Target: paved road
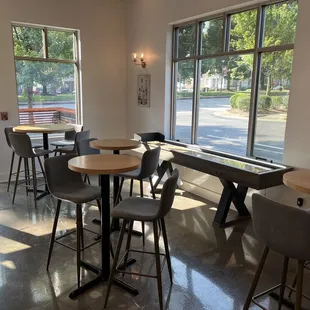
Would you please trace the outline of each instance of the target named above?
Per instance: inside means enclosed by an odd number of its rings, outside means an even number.
[[[200,100],[198,139],[198,144],[204,145],[213,149],[245,155],[246,151],[248,121],[248,117],[234,116],[225,111],[230,110],[229,98],[209,98]],[[255,140],[254,155],[259,157],[271,159],[278,162],[282,160],[284,135],[285,131],[285,122],[280,120],[259,119],[257,123]],[[191,118],[191,100],[178,100],[177,105],[176,134],[176,138],[185,142],[190,142]]]

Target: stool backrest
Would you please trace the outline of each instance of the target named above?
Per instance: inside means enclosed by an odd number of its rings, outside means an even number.
[[[177,182],[179,177],[179,173],[178,169],[174,169],[173,173],[172,173],[171,177],[168,178],[163,185],[160,202],[160,205],[158,213],[158,218],[162,218],[166,216],[172,207],[175,195],[175,191],[177,186]]]
[[[145,151],[142,157],[141,164],[140,178],[147,178],[153,175],[155,172],[158,165],[161,148],[159,147],[157,147],[157,148]]]
[[[14,133],[12,125],[11,127],[5,127],[4,131],[6,139],[7,144],[11,149],[11,144],[9,134]]]
[[[66,132],[65,133],[65,137],[64,135],[65,140],[69,140],[74,141],[75,139],[76,133],[83,131],[83,125],[73,124],[70,125],[74,127],[74,130]]]
[[[83,179],[81,174],[73,171],[69,169],[68,165],[68,161],[77,156],[69,154],[67,155],[57,156],[46,159],[44,162],[47,184],[51,194],[57,197],[57,192],[63,192],[69,189],[70,190],[76,186],[84,185]]]
[[[310,213],[304,210],[289,206],[276,202],[257,194],[253,194],[252,198],[253,206],[253,224],[254,230],[258,238],[262,240],[269,248],[285,256],[300,260],[310,260]]]
[[[21,157],[26,158],[31,158],[35,155],[33,151],[32,145],[30,137],[26,134],[20,133],[10,133],[9,135],[9,139],[11,143],[11,145],[16,154]]]
[[[77,142],[77,152],[79,156],[88,155],[96,154],[100,154],[100,150],[99,149],[95,149],[91,147],[90,146],[90,142],[98,139],[94,138],[89,138],[91,139],[86,139],[78,141]]]
[[[75,136],[74,143],[74,152],[77,153],[77,142],[80,141],[84,140],[89,139],[90,134],[90,130],[85,131],[77,132]]]

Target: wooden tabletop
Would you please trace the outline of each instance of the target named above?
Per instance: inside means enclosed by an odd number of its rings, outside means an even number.
[[[139,158],[133,156],[125,155],[119,155],[105,154],[103,155],[89,155],[76,157],[72,159],[68,162],[68,167],[75,172],[91,174],[117,174],[132,171],[136,169],[140,166],[141,162]]]
[[[283,175],[283,183],[287,186],[297,191],[304,193],[310,194],[310,170],[297,170],[299,171],[294,171],[288,172]]]
[[[13,127],[13,131],[15,132],[28,133],[58,133],[70,131],[74,130],[74,128],[72,125],[62,124],[42,124],[38,125],[22,125]]]
[[[104,150],[128,150],[138,148],[141,144],[141,142],[136,140],[126,139],[100,139],[89,142],[92,148]]]

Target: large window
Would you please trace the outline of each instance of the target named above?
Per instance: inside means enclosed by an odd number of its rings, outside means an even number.
[[[174,30],[173,53],[173,83],[172,92],[173,104],[172,108],[173,114],[171,126],[171,138],[186,143],[196,144],[209,149],[245,156],[252,156],[278,162],[282,161],[285,128],[290,89],[290,85],[298,8],[298,0],[278,1],[247,8],[241,11],[229,12],[202,20],[193,21],[186,24],[175,26]]]
[[[79,60],[77,32],[65,29],[52,29],[52,28],[13,24],[12,29],[14,48],[19,115],[19,120],[21,124],[64,123],[79,123]]]

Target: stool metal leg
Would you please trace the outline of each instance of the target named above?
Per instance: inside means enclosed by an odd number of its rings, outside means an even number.
[[[129,253],[127,251],[129,250],[131,242],[132,233],[133,229],[134,221],[130,221],[129,226],[127,240],[125,250],[127,253],[125,254],[124,261],[124,269],[125,269],[127,264],[128,256]],[[123,275],[124,277],[124,272]]]
[[[289,259],[288,257],[284,257],[282,273],[281,280],[281,284],[279,297],[279,301],[278,310],[281,310],[282,305],[283,301],[283,298],[285,290],[286,281],[288,268]]]
[[[80,286],[80,276],[81,250],[81,231],[82,227],[81,226],[82,216],[81,207],[83,207],[79,204],[77,204],[76,207],[76,212],[77,222],[76,220],[77,228],[77,245],[76,249],[77,255],[77,284],[79,288]]]
[[[120,199],[123,186],[124,181],[124,177],[122,177],[120,183],[119,188],[116,199],[115,202],[116,200],[116,206],[120,201]]]
[[[80,230],[81,247],[81,251],[83,251],[84,245],[84,237],[83,222],[82,212],[82,208],[79,208],[80,215],[79,217],[80,221],[79,225],[81,229]]]
[[[33,186],[34,202],[35,208],[37,208],[37,184],[36,171],[35,162],[35,158],[31,158],[32,166],[32,172],[33,182]]]
[[[55,216],[53,226],[52,233],[50,241],[49,252],[48,256],[47,265],[46,269],[48,270],[52,253],[53,247],[54,244],[57,227],[59,217],[60,209],[62,201],[58,199],[57,204]]]
[[[15,183],[13,197],[12,202],[14,205],[15,200],[16,192],[19,179],[20,168],[22,159],[20,156],[19,158],[17,171]]]
[[[151,191],[153,199],[156,199],[154,186],[153,185],[152,178],[150,175],[149,180],[149,182],[151,187]]]
[[[162,229],[163,240],[164,240],[165,251],[167,263],[168,268],[171,282],[172,285],[173,283],[173,281],[172,268],[170,255],[168,241],[166,227],[164,218],[163,217],[160,221]]]
[[[162,286],[161,267],[160,259],[159,244],[158,228],[158,224],[157,221],[153,221],[154,237],[155,252],[156,266],[157,280],[158,292],[159,300],[160,310],[163,310],[163,301]]]
[[[256,288],[263,268],[268,254],[269,253],[269,249],[266,245],[262,255],[258,266],[252,283],[246,301],[244,305],[243,310],[248,310],[250,305]]]
[[[305,261],[298,261],[297,281],[296,297],[295,310],[301,310],[302,302],[303,281],[303,279],[304,265]]]
[[[10,188],[11,179],[13,172],[13,167],[14,163],[15,153],[16,152],[12,151],[11,161],[9,175],[7,190],[8,193]]]
[[[116,250],[115,257],[113,263],[112,270],[111,270],[108,282],[106,296],[104,304],[104,308],[106,308],[109,296],[111,289],[112,284],[114,280],[114,276],[116,271],[116,268],[118,261],[123,240],[127,223],[129,222],[125,220],[123,220],[123,222]]]
[[[28,176],[27,165],[27,163],[28,159],[24,158],[24,172],[26,188],[26,194],[28,197],[28,187],[30,184]]]
[[[134,180],[132,178],[130,181],[130,194],[129,192],[130,198],[132,196],[133,192],[133,184]]]
[[[143,222],[141,222],[142,228],[142,234],[143,242],[143,246],[145,246],[145,223]],[[143,181],[141,178],[140,183],[140,195],[143,199],[144,196],[143,191]]]
[[[292,288],[295,288],[297,281],[297,274],[296,274],[293,281],[292,286]],[[291,289],[288,295],[289,298],[291,298],[291,297],[293,290]]]

